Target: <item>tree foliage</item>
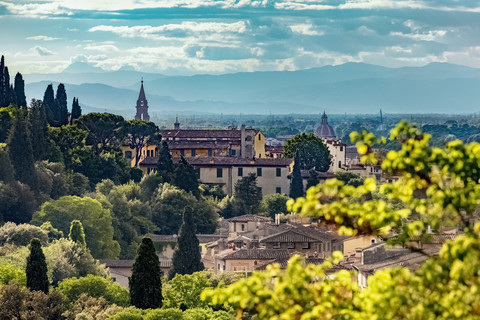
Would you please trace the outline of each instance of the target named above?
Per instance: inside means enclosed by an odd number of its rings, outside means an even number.
[[[124,141],[129,145],[131,149],[134,149],[135,159],[135,166],[138,166],[141,155],[141,152],[144,147],[149,144],[156,144],[160,142],[161,137],[158,133],[158,127],[152,122],[142,120],[137,119],[125,121],[122,125],[119,130],[119,136],[124,137]]]
[[[187,192],[191,192],[197,199],[200,195],[197,173],[193,166],[188,163],[183,156],[180,161],[175,167],[172,177],[172,184],[181,189]]]
[[[261,203],[261,212],[272,218],[274,218],[276,214],[284,214],[288,213],[286,204],[289,198],[286,195],[282,194],[272,194],[265,197],[264,197]]]
[[[152,241],[150,238],[145,237],[142,240],[132,268],[132,275],[129,279],[130,295],[130,303],[135,306],[142,309],[154,308],[158,308],[162,306],[162,283],[161,279],[163,274],[160,268],[159,259]]]
[[[192,208],[186,207],[183,216],[183,221],[177,241],[177,245],[172,258],[172,267],[169,273],[169,279],[171,279],[177,274],[185,275],[186,274],[191,274],[204,269],[204,265],[201,261],[201,256],[198,238],[196,236],[196,227],[193,218]]]
[[[295,156],[295,160],[292,172],[290,185],[290,189],[289,196],[294,199],[301,197],[303,197],[305,193],[304,192],[303,179],[301,174],[301,170],[300,157],[298,154]]]
[[[259,212],[260,207],[260,203],[262,199],[262,194],[261,190],[257,185],[257,176],[253,173],[251,173],[236,182],[234,189],[234,200],[235,212],[237,215],[250,214],[255,214]]]
[[[47,274],[47,266],[44,254],[41,245],[40,241],[37,239],[33,239],[30,244],[30,254],[27,259],[26,272],[27,286],[30,290],[35,291],[41,291],[48,294],[49,288],[49,282]]]
[[[118,130],[124,122],[124,118],[118,115],[107,113],[87,113],[89,114],[82,115],[74,122],[79,128],[88,132],[87,143],[93,146],[93,148],[97,154],[104,150],[108,147],[111,146],[116,136]]]
[[[292,139],[286,141],[284,147],[284,157],[289,158],[294,158],[298,153],[298,162],[302,170],[309,170],[313,168],[317,171],[325,172],[329,169],[331,162],[330,153],[327,147],[321,138],[317,137],[312,133],[308,134],[303,133],[299,135],[295,135]]]
[[[42,245],[46,245],[48,242],[48,233],[39,227],[33,225],[27,224],[16,224],[12,222],[6,222],[0,229],[0,246],[4,245],[9,244],[17,246],[27,246],[34,239],[38,239]]]
[[[85,235],[82,223],[78,220],[73,220],[71,223],[69,237],[70,241],[71,240],[75,243],[77,243],[82,246],[86,246]]]
[[[2,284],[3,285],[7,285],[11,282],[14,281],[18,282],[21,286],[25,287],[26,285],[26,272],[17,267],[11,264],[7,263],[0,263],[0,288]]]
[[[338,224],[343,234],[385,234],[393,230],[399,234],[391,244],[407,242],[412,236],[422,236],[430,225],[435,231],[444,227],[461,225],[465,233],[444,244],[437,258],[431,258],[414,272],[402,267],[388,268],[377,272],[368,279],[369,287],[361,290],[352,279],[352,275],[345,270],[326,276],[326,272],[343,257],[335,252],[333,258],[320,265],[304,265],[299,257],[293,257],[284,271],[277,264],[267,268],[267,272],[256,273],[250,278],[242,280],[226,289],[205,292],[204,297],[213,303],[227,302],[236,308],[240,314],[248,310],[257,314],[260,319],[479,319],[478,307],[480,303],[479,284],[480,260],[480,223],[474,223],[475,211],[480,203],[480,147],[478,143],[463,144],[459,141],[450,141],[443,149],[429,146],[430,135],[424,133],[416,126],[401,121],[391,132],[390,139],[401,144],[400,150],[389,152],[382,164],[382,169],[387,172],[394,172],[401,177],[397,182],[384,184],[378,187],[379,192],[387,197],[373,197],[367,195],[377,190],[374,179],[365,179],[364,183],[357,187],[346,185],[341,181],[333,179],[308,190],[306,198],[289,201],[289,208],[304,215],[315,216],[327,223]],[[377,139],[372,133],[352,133],[352,139],[356,144],[364,162],[376,162],[376,157],[371,151],[373,145],[386,142],[384,138]],[[398,206],[387,200],[399,200],[403,205]]]

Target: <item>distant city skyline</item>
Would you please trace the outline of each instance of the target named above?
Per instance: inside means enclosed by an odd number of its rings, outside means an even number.
[[[281,1],[221,0],[116,0],[79,1],[67,0],[10,0],[0,2],[0,54],[4,54],[12,73],[19,71],[23,73],[59,73],[72,63],[80,62],[109,71],[123,69],[172,75],[215,74],[249,71],[295,70],[354,62],[361,62],[389,67],[420,66],[433,62],[444,62],[480,68],[480,2],[461,0],[288,0]]]

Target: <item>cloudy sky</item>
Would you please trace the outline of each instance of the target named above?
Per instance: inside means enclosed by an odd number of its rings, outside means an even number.
[[[25,73],[40,72],[60,72],[73,62],[84,62],[110,71],[125,68],[176,75],[266,70],[294,70],[353,62],[362,62],[391,67],[424,65],[433,62],[447,62],[480,68],[480,0],[159,0],[0,0],[0,54],[4,54],[11,69]]]

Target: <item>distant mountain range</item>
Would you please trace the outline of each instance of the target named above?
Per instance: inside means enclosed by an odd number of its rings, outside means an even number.
[[[423,67],[388,68],[360,63],[354,63],[295,71],[261,72],[239,73],[219,75],[169,76],[125,70],[110,72],[82,63],[74,63],[60,74],[25,74],[27,98],[42,99],[47,84],[61,82],[65,84],[69,98],[77,97],[85,111],[104,111],[120,113],[129,118],[133,115],[142,77],[151,112],[159,115],[192,113],[257,114],[319,113],[324,111],[337,114],[350,113],[376,113],[380,109],[388,113],[471,113],[480,111],[480,69],[442,63],[432,63]]]

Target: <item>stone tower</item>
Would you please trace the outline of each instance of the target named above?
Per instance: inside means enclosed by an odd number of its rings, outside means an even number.
[[[148,108],[148,102],[145,95],[143,83],[143,78],[142,78],[140,91],[138,101],[137,99],[136,112],[135,119],[139,119],[147,121],[149,121]]]

